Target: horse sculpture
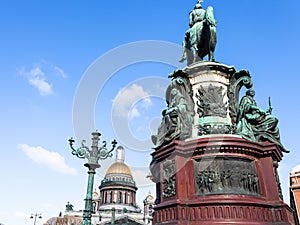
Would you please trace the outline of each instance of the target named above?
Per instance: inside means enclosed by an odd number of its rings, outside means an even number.
[[[209,61],[215,61],[214,56],[215,47],[217,42],[216,27],[216,20],[214,19],[213,8],[212,6],[208,6],[205,12],[204,20],[200,22],[195,23],[186,33],[185,39],[183,43],[183,47],[184,55],[180,62],[187,60],[187,66],[198,61],[202,61],[207,54]]]

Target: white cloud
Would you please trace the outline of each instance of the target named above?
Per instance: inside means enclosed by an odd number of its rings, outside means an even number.
[[[130,111],[129,115],[130,119],[136,118],[140,116],[141,115],[137,107],[133,107]]]
[[[64,158],[58,153],[49,151],[39,146],[36,147],[30,146],[26,144],[18,144],[18,149],[22,150],[30,159],[39,164],[41,164],[45,165],[52,170],[60,173],[65,174],[77,175],[78,173],[75,169],[67,165]]]
[[[22,76],[24,77],[28,80],[29,84],[36,88],[39,91],[40,95],[45,96],[50,95],[54,93],[53,89],[53,85],[48,81],[49,76],[54,75],[59,75],[60,77],[67,78],[68,75],[59,67],[48,62],[44,60],[40,61],[42,62],[33,65],[31,70],[25,70],[25,68],[23,68],[17,72]]]
[[[52,84],[48,83],[45,79],[45,77],[43,71],[39,68],[37,67],[30,71],[30,77],[28,81],[32,86],[36,87],[41,95],[49,95],[53,93]]]
[[[141,111],[142,109],[146,109],[150,106],[152,105],[151,99],[149,95],[143,88],[143,87],[136,84],[132,84],[132,85],[119,91],[119,92],[113,101],[114,106],[113,107],[114,111],[120,116],[125,118],[129,117],[131,119],[138,117],[141,115]]]
[[[53,94],[52,84],[49,83],[46,79],[45,73],[42,70],[39,65],[35,65],[30,71],[26,71],[23,69],[19,71],[19,73],[21,76],[25,76],[28,80],[29,84],[33,86],[38,89],[39,93],[44,96]]]
[[[138,187],[145,186],[152,186],[154,183],[150,180],[151,179],[146,177],[149,175],[149,171],[146,170],[148,169],[143,170],[139,169],[132,169],[132,172],[133,178],[135,181]]]

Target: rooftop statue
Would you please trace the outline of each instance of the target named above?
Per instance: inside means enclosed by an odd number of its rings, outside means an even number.
[[[68,200],[66,207],[66,211],[73,211],[73,207],[75,207],[73,205],[69,203],[69,202]]]
[[[189,24],[190,28],[186,31],[184,40],[182,44],[183,49],[183,53],[182,58],[178,61],[183,62],[187,59],[187,66],[198,61],[202,61],[205,56],[208,55],[209,61],[214,61],[214,55],[215,47],[217,42],[216,29],[216,20],[214,19],[213,8],[212,6],[208,6],[206,10],[203,9],[201,5],[202,0],[198,0],[198,2],[194,8],[189,15]]]

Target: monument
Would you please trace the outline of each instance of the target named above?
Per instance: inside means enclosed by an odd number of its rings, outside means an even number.
[[[153,158],[150,167],[156,187],[157,194],[154,211],[153,224],[186,224],[193,225],[236,224],[240,225],[259,224],[294,224],[293,213],[291,208],[283,202],[281,187],[277,170],[278,164],[282,159],[283,153],[288,151],[281,143],[278,125],[278,119],[272,115],[271,100],[267,110],[261,109],[254,100],[255,93],[250,73],[246,70],[237,71],[234,67],[215,62],[214,52],[217,41],[216,30],[216,23],[211,5],[206,10],[201,7],[201,0],[190,13],[189,28],[184,36],[182,61],[187,60],[187,66],[182,69],[178,69],[169,74],[170,82],[165,94],[167,107],[162,113],[163,116],[157,134],[152,136],[154,147]],[[202,59],[208,55],[208,62]]]

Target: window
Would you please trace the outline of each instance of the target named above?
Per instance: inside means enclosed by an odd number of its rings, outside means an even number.
[[[122,203],[122,192],[120,190],[119,193],[118,203]]]
[[[124,195],[124,203],[127,204],[127,192],[125,192]]]

